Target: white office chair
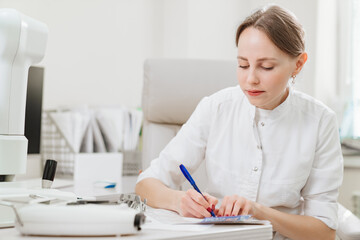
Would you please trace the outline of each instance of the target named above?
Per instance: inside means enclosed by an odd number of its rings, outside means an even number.
[[[143,136],[143,169],[147,168],[151,160],[157,157],[166,144],[175,136],[180,128],[187,120],[202,97],[209,95],[221,89],[228,87],[237,85],[236,72],[237,61],[223,60],[200,60],[178,59],[152,59],[146,61],[144,65],[143,106],[144,117]],[[347,240],[360,239],[360,220],[349,211],[340,205],[339,208],[339,218],[338,239]],[[200,185],[200,189],[206,189],[206,182],[207,178],[204,169],[200,166],[199,170],[194,175],[198,185]]]
[[[166,59],[151,59],[145,61],[144,68],[144,79],[142,104],[144,114],[143,137],[143,148],[142,163],[143,169],[147,168],[152,160],[158,156],[160,152],[166,145],[177,133],[181,127],[191,115],[201,98],[224,88],[237,85],[236,72],[236,61],[224,60]],[[207,176],[204,167],[199,167],[198,171],[194,173],[194,177],[199,185],[200,189],[206,189]],[[183,188],[191,187],[187,183],[183,183]]]

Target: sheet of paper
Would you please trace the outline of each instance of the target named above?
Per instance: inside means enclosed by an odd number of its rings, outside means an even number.
[[[172,224],[194,223],[198,223],[202,221],[202,219],[194,218],[183,217],[178,214],[175,212],[163,209],[157,209],[149,207],[147,207],[145,214],[147,217],[152,218],[157,221],[161,223]]]
[[[156,209],[148,207],[145,213],[147,217],[147,222],[144,226],[148,229],[162,229],[180,231],[186,230],[187,231],[200,231],[205,229],[202,227],[210,227],[214,224],[229,225],[258,225],[271,224],[267,221],[264,221],[255,219],[251,217],[251,215],[240,216],[218,217],[212,217],[203,219],[183,217],[178,214],[174,212],[162,209]]]
[[[147,218],[145,223],[142,228],[147,229],[158,229],[162,230],[183,231],[202,231],[206,229],[211,227],[211,225],[202,225],[196,224],[202,221],[202,219],[192,218],[183,217],[178,214],[174,212],[162,209],[155,209],[148,206],[145,214]]]

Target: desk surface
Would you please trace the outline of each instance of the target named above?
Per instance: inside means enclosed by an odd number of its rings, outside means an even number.
[[[160,240],[171,239],[179,239],[183,240],[188,239],[217,239],[221,238],[232,239],[256,239],[263,240],[272,239],[272,225],[242,225],[220,226],[215,226],[215,225],[205,230],[197,231],[186,231],[164,230],[145,229],[145,228],[135,235],[111,237],[92,237],[91,240],[96,240],[131,239],[149,240],[156,239]],[[79,240],[79,237],[51,237],[29,236],[23,236],[14,228],[7,228],[3,229],[0,229],[0,240],[58,240],[62,239],[71,240]],[[123,184],[122,188],[123,192],[133,192],[136,180],[136,177],[125,177],[123,180]],[[66,189],[68,182],[54,182],[55,187],[61,187],[62,190],[69,190],[72,188]],[[26,183],[32,185],[34,184],[30,181]]]
[[[152,240],[179,239],[183,240],[196,239],[213,239],[226,238],[226,240],[235,239],[239,240],[243,239],[246,240],[250,239],[265,240],[272,239],[272,225],[240,225],[236,226],[232,225],[233,226],[213,226],[205,231],[195,231],[191,232],[177,231],[153,230],[147,229],[141,230],[138,234],[134,235],[125,236],[109,237],[95,237],[90,239],[95,240],[108,240],[121,239],[125,240],[129,239]],[[64,239],[69,240],[78,240],[82,238],[77,237],[51,237],[29,236],[23,236],[14,228],[9,228],[7,229],[0,229],[0,240],[60,240]]]

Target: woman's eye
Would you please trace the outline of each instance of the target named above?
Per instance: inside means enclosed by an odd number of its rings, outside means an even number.
[[[239,65],[240,68],[246,69],[250,66],[243,65]]]
[[[265,70],[271,70],[275,67],[263,67],[265,66],[261,67]]]

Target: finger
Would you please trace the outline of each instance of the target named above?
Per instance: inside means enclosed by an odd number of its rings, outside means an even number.
[[[251,209],[252,209],[252,202],[248,201],[247,201],[245,206],[244,207],[241,212],[241,215],[247,215],[249,214]]]
[[[236,201],[233,207],[233,209],[231,215],[234,216],[240,215],[240,211],[242,206],[241,203],[241,201]]]
[[[218,201],[218,199],[208,194],[209,193],[205,193],[203,194],[205,198],[209,204],[211,209],[214,210],[215,210],[215,206],[217,205]]]
[[[182,199],[181,204],[181,215],[185,217],[189,217],[200,218],[201,216],[197,211],[193,210],[192,205],[191,207],[192,202],[193,202],[189,196],[186,196],[186,198]]]
[[[196,202],[190,197],[189,197],[185,199],[185,204],[189,210],[192,214],[193,215],[198,218],[209,217],[211,217],[211,215],[207,209],[206,209],[201,205]]]
[[[194,201],[200,205],[201,205],[206,209],[210,208],[210,205],[206,200],[203,195],[202,195],[196,191],[192,189],[189,189],[187,192],[187,193],[193,200]]]
[[[232,212],[234,204],[235,204],[235,199],[231,198],[227,201],[227,202],[224,213],[224,216],[230,216]]]
[[[185,192],[185,194],[181,199],[180,203],[181,215],[185,217],[192,217],[199,218],[202,216],[198,214],[197,211],[194,211],[192,206],[191,206],[193,203],[193,201],[187,192]]]
[[[228,199],[227,195],[226,197],[225,195],[224,199],[223,199],[217,215],[220,217],[225,215],[224,214],[225,209]]]
[[[198,204],[189,206],[190,208],[190,212],[191,210],[192,214],[198,218],[211,217],[211,215],[209,211],[200,205],[199,206]]]
[[[204,196],[198,192],[193,189],[190,189],[186,192],[189,197],[195,202],[204,208],[210,213],[211,213],[211,205],[206,201],[205,196]],[[208,214],[204,214],[204,211],[202,210],[201,209],[200,214],[204,217],[208,217]]]

